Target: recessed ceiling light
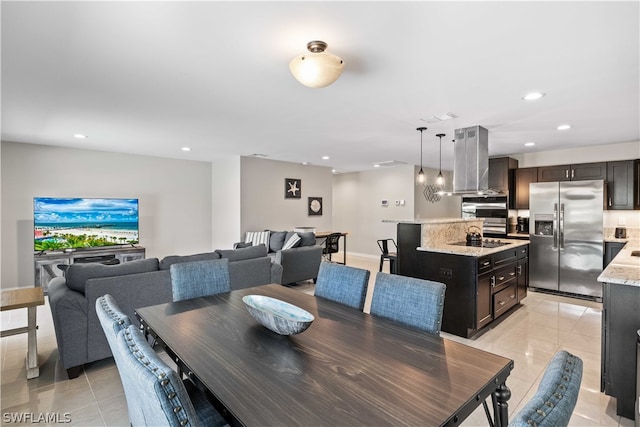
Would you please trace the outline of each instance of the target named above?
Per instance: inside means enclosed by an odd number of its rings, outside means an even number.
[[[332,173],[336,174],[337,173],[339,172],[335,169],[332,169]]]
[[[532,101],[540,99],[546,95],[546,94],[539,92],[532,92],[527,94],[521,99],[523,99],[527,101]]]
[[[79,139],[86,139],[87,137],[87,135],[81,134],[74,134],[73,137]]]
[[[561,130],[559,131],[571,129],[573,127],[569,124],[562,124],[557,127],[557,130]]]
[[[535,146],[535,142],[528,142],[524,144],[524,145],[528,147]]]
[[[302,165],[306,165],[304,166],[309,165],[309,162],[304,161],[303,163],[302,161]]]
[[[380,164],[376,164],[378,163],[374,164],[373,165],[374,168],[379,168],[380,166]]]
[[[324,155],[326,156],[322,156],[322,159],[325,160],[329,160],[330,158],[331,157]]]
[[[185,147],[187,146],[181,148],[181,150],[185,152],[187,152],[191,151],[191,148],[189,147]]]

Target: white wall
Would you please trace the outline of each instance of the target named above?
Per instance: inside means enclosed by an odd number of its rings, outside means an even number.
[[[231,248],[234,243],[239,241],[238,236],[241,236],[241,160],[240,155],[228,158],[219,160],[213,162],[213,176],[212,221],[213,227],[212,246],[215,248]]]
[[[402,165],[393,167],[335,175],[333,191],[334,195],[334,230],[349,232],[347,252],[367,256],[379,256],[379,249],[376,243],[377,239],[392,238],[396,239],[396,224],[381,222],[385,220],[404,220],[417,218],[455,217],[460,215],[459,197],[445,198],[434,204],[427,202],[422,194],[422,187],[416,188],[417,167],[411,165]],[[434,181],[438,172],[426,168],[427,178],[432,177]],[[396,206],[396,200],[405,202],[404,206]],[[382,200],[388,200],[388,206],[382,206]]]
[[[95,151],[71,149],[48,146],[2,142],[1,147],[1,245],[2,287],[32,286],[34,282],[33,255],[33,197],[115,197],[138,198],[140,202],[140,242],[147,250],[147,257],[161,257],[172,254],[187,254],[212,250],[211,237],[212,175],[210,163]]]
[[[291,230],[296,227],[315,227],[317,231],[331,231],[333,206],[332,172],[330,168],[317,166],[250,157],[241,157],[241,226],[237,241],[242,240],[245,232],[269,229],[278,231]],[[285,178],[301,179],[301,199],[285,199]],[[319,216],[308,216],[308,197],[323,197],[323,214]]]
[[[427,200],[424,194],[425,187],[421,186],[415,186],[415,219],[433,218],[454,217],[461,217],[461,196],[452,196],[442,195],[439,202],[431,202]],[[443,171],[443,175],[445,179],[444,189],[452,189],[453,185],[453,173],[448,171]],[[437,177],[438,172],[434,169],[425,169],[425,177],[427,183],[434,183]],[[415,176],[418,172],[417,166],[415,170]]]
[[[635,159],[640,158],[640,141],[633,142],[606,144],[595,146],[583,147],[575,149],[562,149],[547,151],[520,154],[509,156],[519,161],[519,168],[556,165],[611,161]]]

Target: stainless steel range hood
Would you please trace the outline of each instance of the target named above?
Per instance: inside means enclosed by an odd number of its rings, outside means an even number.
[[[453,194],[458,195],[494,195],[499,193],[488,188],[488,130],[480,126],[474,126],[455,130],[454,153],[453,190]]]

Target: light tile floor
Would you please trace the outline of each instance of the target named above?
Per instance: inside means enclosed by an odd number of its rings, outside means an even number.
[[[511,414],[519,410],[534,394],[542,373],[553,354],[560,349],[564,349],[583,358],[584,371],[580,395],[570,426],[618,426],[633,427],[633,421],[615,415],[615,400],[600,392],[600,360],[601,304],[587,301],[539,293],[530,292],[522,306],[502,322],[476,339],[470,340],[443,333],[442,336],[513,359],[516,364],[507,382],[512,394],[509,404]],[[78,378],[68,381],[65,370],[57,362],[57,347],[49,306],[38,307],[38,341],[40,377],[27,381],[24,360],[26,348],[26,334],[0,339],[0,355],[1,375],[0,404],[2,411],[1,425],[59,425],[54,421],[69,421],[66,425],[89,426],[128,426],[128,422],[125,398],[116,367],[112,358],[90,364]],[[378,259],[359,257],[349,255],[348,265],[368,269],[372,272],[365,311],[369,310],[375,276],[378,269]],[[8,329],[26,324],[26,309],[0,313],[0,329]],[[464,426],[488,426],[481,407],[463,422]],[[313,284],[308,283],[295,286],[302,291],[313,293]],[[33,418],[50,417],[48,422],[24,422],[29,415]],[[11,416],[22,417],[23,423],[17,422]]]

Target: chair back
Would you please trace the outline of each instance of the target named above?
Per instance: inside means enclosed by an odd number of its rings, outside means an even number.
[[[325,240],[323,251],[323,254],[328,254],[335,253],[339,252],[339,240],[341,236],[341,233],[331,233]]]
[[[571,416],[576,404],[580,388],[583,369],[583,363],[580,358],[562,350],[554,355],[544,373],[537,391],[533,397],[513,418],[508,427],[528,427],[532,426],[543,427],[566,427],[569,423]]]
[[[392,252],[397,252],[397,246],[394,240],[395,239],[380,239],[382,240],[377,240],[377,243],[383,255],[388,255]],[[391,252],[389,251],[390,243],[393,244],[393,249]]]
[[[172,264],[170,268],[173,298],[173,302],[189,299],[212,295],[230,291],[230,281],[228,259],[224,259],[205,260]]]
[[[322,262],[319,270],[314,293],[315,296],[325,298],[357,309],[362,310],[364,306],[370,273],[368,270],[332,263]]]
[[[116,360],[127,399],[129,412],[129,419],[132,426],[200,426],[198,416],[184,385],[178,374],[159,358],[139,330],[134,326],[130,325],[117,335],[116,346],[112,351],[120,355]]]
[[[446,286],[442,283],[403,276],[378,272],[376,278],[371,308],[371,315],[381,316],[435,335],[439,335],[441,326]]]

